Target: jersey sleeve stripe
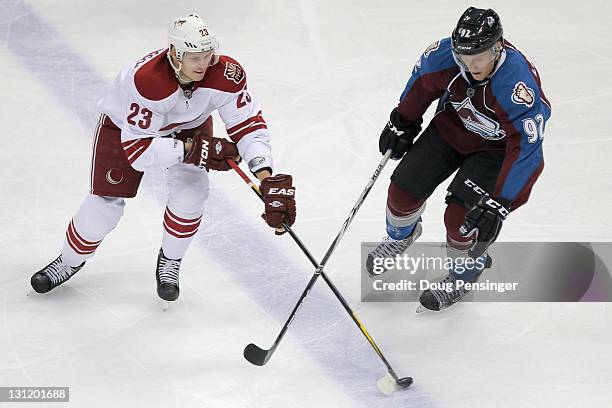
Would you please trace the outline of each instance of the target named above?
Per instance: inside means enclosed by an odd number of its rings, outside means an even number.
[[[227,132],[229,136],[231,136],[235,133],[250,125],[254,123],[261,123],[265,124],[265,121],[262,115],[262,111],[261,110],[254,116],[249,118],[244,121],[237,124],[227,129]]]
[[[238,132],[231,135],[230,136],[231,140],[235,143],[238,143],[242,138],[248,134],[256,131],[262,129],[267,129],[267,125],[265,123],[261,124],[262,123],[258,124],[253,124],[246,128]]]

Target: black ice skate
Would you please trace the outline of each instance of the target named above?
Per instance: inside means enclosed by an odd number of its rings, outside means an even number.
[[[442,288],[431,290],[429,289],[424,291],[419,298],[420,305],[415,312],[419,313],[425,311],[423,310],[441,311],[451,306],[466,296],[470,291],[466,290],[464,286],[457,288],[456,281],[460,280],[450,273],[439,283]],[[487,256],[483,270],[491,267],[492,261],[491,257],[487,255]],[[470,280],[470,284],[477,282],[482,272],[481,270],[477,275]],[[444,290],[443,287],[449,287],[453,290]]]
[[[53,261],[41,270],[32,275],[31,280],[31,287],[38,293],[46,293],[65,282],[69,279],[81,269],[85,263],[85,262],[76,267],[71,267],[63,263],[60,255]]]
[[[375,271],[374,262],[375,259],[393,258],[404,253],[413,242],[421,235],[422,231],[421,222],[419,221],[412,232],[407,238],[400,240],[394,240],[387,236],[382,241],[373,251],[369,253],[366,262],[366,269],[370,277],[380,276],[387,271],[382,265],[377,267],[383,270]]]
[[[162,299],[168,301],[175,301],[179,296],[179,272],[181,261],[181,259],[174,260],[165,257],[162,249],[160,249],[158,256],[157,262],[156,275],[158,296]]]

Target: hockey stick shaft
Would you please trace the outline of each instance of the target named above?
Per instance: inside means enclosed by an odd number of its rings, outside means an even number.
[[[369,194],[379,176],[386,165],[391,155],[391,150],[388,150],[373,173],[366,186],[350,212],[348,216],[334,240],[330,246],[315,273],[315,277],[318,273],[322,275],[324,280],[362,333],[386,367],[389,373],[397,383],[399,378],[383,354],[381,350],[377,345],[364,326],[357,317],[343,296],[323,270],[327,262],[335,250],[361,206]]]
[[[378,346],[368,332],[365,327],[359,320],[343,296],[323,270],[326,263],[344,235],[349,226],[389,159],[391,151],[388,151],[383,158],[370,179],[356,203],[350,212],[348,217],[343,224],[339,232],[326,253],[321,264],[317,263],[310,253],[288,225],[283,224],[283,227],[287,230],[298,245],[303,251],[316,269],[314,273],[293,309],[289,317],[269,350],[263,350],[254,345],[249,345],[245,351],[245,357],[254,364],[263,365],[267,362],[277,348],[288,329],[304,300],[316,282],[319,276],[322,276],[325,281],[351,318],[370,344],[386,367],[390,375],[398,382],[398,377]],[[263,197],[259,189],[239,167],[235,162],[228,160],[230,165],[263,201]],[[250,349],[252,355],[248,358],[247,353]]]
[[[340,302],[355,324],[365,337],[378,356],[386,367],[388,372],[393,378],[397,382],[399,378],[382,352],[374,340],[360,321],[343,296],[333,283],[323,271],[321,271],[321,275],[329,287]]]
[[[319,273],[315,273],[311,278],[294,307],[287,321],[283,326],[272,346],[269,350],[263,350],[253,344],[249,344],[244,352],[244,357],[250,362],[256,365],[265,365],[276,349],[282,340],[299,309],[320,275]],[[232,159],[227,159],[228,163],[259,198],[264,201],[263,195],[258,187],[243,171]],[[283,222],[282,226],[290,235],[315,268],[318,270],[319,264],[287,223]]]
[[[251,180],[233,160],[229,159],[228,158],[227,162],[245,182],[260,199],[262,201],[264,201],[263,196],[257,185],[251,181]],[[319,266],[316,260],[299,238],[293,231],[289,225],[284,221],[281,226],[285,229],[311,262],[316,269]]]
[[[319,273],[322,272],[327,262],[343,237],[356,214],[368,195],[377,179],[389,160],[391,154],[391,150],[388,150],[373,173],[364,189],[341,227],[339,232],[328,249],[321,262],[318,268],[320,270]]]
[[[360,196],[348,215],[339,232],[325,254],[323,259],[320,264],[315,259],[305,246],[286,223],[281,224],[290,235],[306,255],[316,269],[316,273],[320,273],[324,270],[325,265],[338,245],[356,214],[371,190],[378,177],[386,165],[391,154],[391,150],[388,150],[374,172]],[[260,190],[233,160],[227,159],[228,163],[254,192],[263,202],[263,196]]]

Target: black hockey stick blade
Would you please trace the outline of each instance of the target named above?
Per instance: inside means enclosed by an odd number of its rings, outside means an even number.
[[[400,378],[396,381],[397,385],[401,388],[407,388],[411,385],[413,384],[413,378],[411,377],[403,377],[405,378]]]
[[[254,365],[261,366],[265,365],[269,359],[271,354],[271,350],[264,350],[252,343],[246,346],[243,353],[245,359]]]

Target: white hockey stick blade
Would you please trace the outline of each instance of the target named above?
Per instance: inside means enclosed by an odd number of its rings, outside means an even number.
[[[386,394],[384,395],[389,395],[396,391],[397,388],[395,379],[388,373],[383,377],[381,378],[377,381],[377,387],[381,393]]]

